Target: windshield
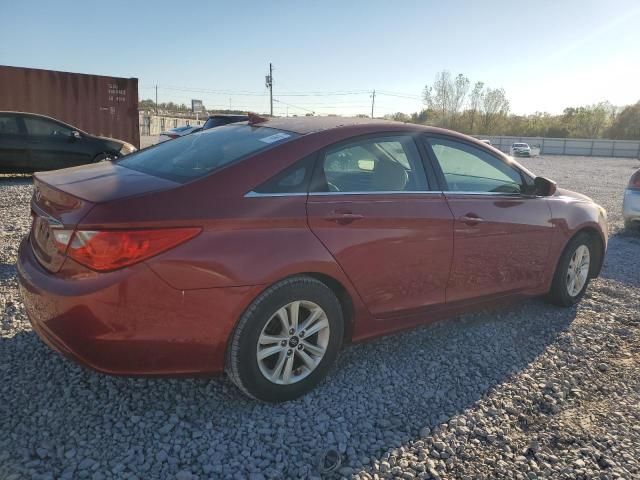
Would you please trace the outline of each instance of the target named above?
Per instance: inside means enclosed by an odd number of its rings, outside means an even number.
[[[513,146],[516,147],[526,147],[524,148],[528,147],[528,144],[524,143],[514,143]]]
[[[184,182],[204,176],[221,167],[297,137],[298,134],[270,128],[251,126],[246,124],[238,125],[232,124],[178,138],[124,157],[118,161],[118,165],[152,175],[180,182]]]

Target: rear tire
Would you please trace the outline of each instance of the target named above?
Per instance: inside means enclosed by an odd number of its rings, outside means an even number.
[[[318,280],[305,276],[295,276],[276,283],[258,296],[241,317],[231,338],[227,353],[226,370],[228,376],[241,391],[250,397],[269,402],[281,402],[297,398],[314,388],[326,375],[337,356],[343,341],[344,321],[340,303],[330,288]]]
[[[591,273],[597,257],[592,239],[587,233],[578,233],[566,246],[558,262],[549,294],[549,299],[551,303],[565,307],[569,307],[578,303],[583,296],[589,284],[591,277]]]

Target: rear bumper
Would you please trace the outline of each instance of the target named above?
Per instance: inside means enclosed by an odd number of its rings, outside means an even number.
[[[623,216],[626,221],[636,222],[640,222],[640,190],[626,189],[624,194],[623,205]]]
[[[18,260],[18,272],[20,289],[29,318],[34,330],[50,347],[84,365],[105,373],[123,375],[175,375],[218,374],[223,372],[227,343],[237,320],[262,287],[231,287],[181,291],[170,287],[144,264],[139,264],[127,269],[84,279],[63,279],[49,273],[38,264],[26,238],[20,245]]]

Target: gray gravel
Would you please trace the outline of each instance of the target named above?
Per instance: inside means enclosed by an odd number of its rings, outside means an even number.
[[[305,398],[282,405],[264,405],[246,399],[225,379],[133,379],[109,377],[83,369],[49,350],[30,329],[18,292],[14,266],[18,242],[29,228],[30,179],[0,179],[0,336],[0,479],[86,478],[91,479],[321,478],[320,459],[329,448],[338,451],[342,462],[333,476],[361,478],[612,478],[640,478],[640,237],[620,233],[622,190],[638,160],[546,156],[523,161],[534,171],[591,196],[608,209],[613,234],[602,278],[595,281],[577,309],[560,309],[536,300],[464,317],[346,349],[326,382]]]

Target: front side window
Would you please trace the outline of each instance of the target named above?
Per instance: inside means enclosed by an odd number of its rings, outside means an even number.
[[[71,136],[71,129],[55,122],[46,119],[31,117],[24,117],[25,126],[28,134],[35,136],[56,136],[67,137]]]
[[[13,115],[8,115],[4,114],[0,116],[0,135],[16,135],[20,134],[20,130],[18,125],[17,118]]]
[[[219,168],[266,149],[281,144],[298,136],[298,134],[270,128],[245,125],[230,125],[184,136],[126,156],[118,161],[119,165],[156,176],[180,182],[184,182],[204,176]]]
[[[429,138],[428,141],[447,182],[446,190],[455,192],[502,193],[521,193],[523,189],[523,178],[518,170],[490,154],[470,145],[459,142],[437,138]]]
[[[366,192],[385,192],[422,191],[426,190],[426,181],[418,150],[412,137],[408,136],[386,136],[358,140],[329,149],[320,160],[314,191],[355,193]]]

